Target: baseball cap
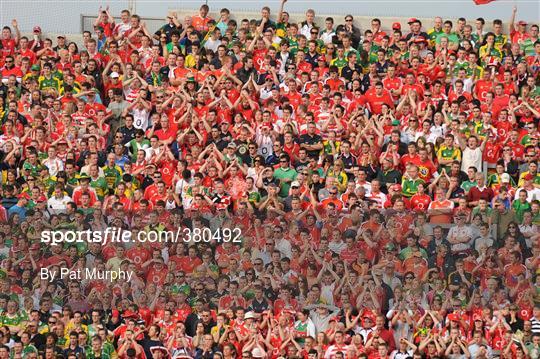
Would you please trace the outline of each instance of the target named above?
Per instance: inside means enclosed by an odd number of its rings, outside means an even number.
[[[58,34],[57,39],[66,39],[65,35],[59,35]]]
[[[318,61],[322,62],[326,62],[326,58],[323,56],[319,56],[317,60]]]
[[[33,28],[33,32],[42,32],[42,30],[40,26],[34,26]]]
[[[300,183],[298,181],[294,181],[291,183],[291,187],[300,187]]]
[[[252,350],[252,357],[255,358],[263,358],[264,356],[263,350],[257,347]]]
[[[110,75],[111,78],[119,78],[119,76],[118,72],[112,72]]]
[[[395,30],[401,30],[401,24],[398,22],[394,22],[392,25],[392,29]]]
[[[521,19],[518,23],[518,25],[521,25],[526,26],[528,23],[526,21],[522,20]]]
[[[389,251],[393,251],[395,248],[395,247],[393,243],[389,243],[385,246],[385,250]]]
[[[123,318],[138,317],[138,314],[128,309],[122,314],[122,316]]]
[[[235,143],[234,142],[230,142],[227,146],[227,148],[233,148],[235,149],[237,147]]]
[[[150,351],[153,352],[160,352],[165,355],[168,355],[168,349],[162,346],[152,346],[154,347],[150,347]]]
[[[426,39],[422,36],[417,36],[414,40],[415,43],[421,43],[426,42]]]
[[[390,189],[395,190],[393,191],[401,192],[402,188],[403,187],[399,184],[394,184],[390,186]]]
[[[86,180],[90,181],[90,177],[88,175],[84,174],[80,176],[78,180],[80,181],[78,182],[84,181],[82,180]]]
[[[503,173],[501,176],[501,182],[504,183],[509,183],[510,181],[510,175],[507,173]]]
[[[416,18],[409,18],[407,22],[409,24],[417,22],[421,22]]]

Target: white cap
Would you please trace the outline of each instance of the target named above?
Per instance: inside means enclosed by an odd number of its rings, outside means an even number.
[[[245,314],[244,319],[254,319],[255,317],[255,313],[253,311],[249,311]]]
[[[110,75],[111,78],[119,78],[119,73],[117,72],[112,72]]]
[[[260,348],[256,347],[252,350],[252,356],[255,358],[262,358],[264,357],[264,353]]]
[[[294,181],[291,183],[291,187],[300,187],[300,183],[298,181]]]

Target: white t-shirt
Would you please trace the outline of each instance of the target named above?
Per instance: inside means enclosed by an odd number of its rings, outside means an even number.
[[[474,166],[479,172],[482,172],[482,150],[478,147],[474,149],[467,147],[463,150],[462,157],[462,163],[461,170],[467,173],[467,169]]]
[[[138,129],[141,129],[145,131],[147,130],[149,123],[149,116],[150,112],[145,108],[141,110],[137,109],[138,108],[133,108],[132,110],[132,114],[134,118],[134,127]]]

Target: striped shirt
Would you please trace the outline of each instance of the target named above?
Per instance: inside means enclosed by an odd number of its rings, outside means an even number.
[[[539,319],[534,316],[530,319],[531,325],[531,330],[533,334],[540,334],[540,319]]]

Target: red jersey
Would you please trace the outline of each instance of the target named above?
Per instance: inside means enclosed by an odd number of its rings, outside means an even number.
[[[496,164],[497,162],[501,157],[501,151],[502,147],[499,143],[495,143],[488,141],[485,146],[483,154],[483,160],[484,160],[490,164]]]
[[[416,194],[412,196],[410,200],[411,206],[413,210],[419,212],[423,212],[427,210],[429,205],[431,201],[431,199],[429,195],[425,194],[419,195],[421,194]]]
[[[380,114],[382,111],[382,106],[385,104],[391,108],[393,108],[393,99],[388,91],[384,91],[382,95],[378,96],[374,91],[368,91],[366,94],[366,98],[371,110],[375,114]]]
[[[493,86],[493,82],[490,80],[478,80],[475,85],[474,89],[474,93],[475,97],[479,99],[481,101],[485,101],[486,98],[486,94],[492,90]]]

